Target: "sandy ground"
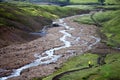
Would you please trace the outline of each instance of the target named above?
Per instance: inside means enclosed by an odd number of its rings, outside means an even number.
[[[43,37],[27,43],[16,45],[11,45],[7,47],[3,48],[0,49],[0,76],[10,75],[8,74],[14,69],[16,69],[35,60],[35,57],[33,55],[37,53],[40,54],[42,54],[44,51],[49,49],[52,48],[64,45],[63,42],[62,42],[58,39],[64,35],[60,33],[59,30],[63,30],[65,28],[61,26],[62,27],[56,27],[50,28],[48,29],[48,33],[47,35]],[[76,55],[81,54],[89,50],[88,47],[91,44],[95,42],[95,39],[90,37],[92,35],[98,37],[99,37],[96,31],[97,31],[97,27],[93,25],[85,25],[76,23],[71,20],[76,17],[69,17],[65,19],[65,23],[66,21],[67,25],[72,26],[70,27],[75,29],[67,32],[72,34],[73,37],[68,37],[67,40],[69,40],[72,44],[72,46],[68,48],[63,49],[56,51],[55,50],[55,54],[62,54],[62,56],[57,62],[49,64],[50,65],[42,65],[35,67],[30,68],[25,70],[21,73],[21,76],[9,79],[10,80],[30,80],[31,78],[38,77],[46,76],[52,73],[58,68],[62,65],[62,63],[66,61],[68,58]],[[96,47],[95,45],[94,47]],[[85,43],[86,42],[88,43]]]

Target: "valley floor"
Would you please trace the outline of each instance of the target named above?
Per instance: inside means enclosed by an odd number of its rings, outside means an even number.
[[[2,69],[3,70],[0,75],[1,76],[10,75],[8,74],[12,72],[12,69],[16,69],[35,60],[34,54],[38,53],[38,54],[42,55],[43,52],[46,50],[63,45],[65,45],[59,39],[59,38],[64,35],[60,33],[59,30],[62,30],[66,28],[62,27],[58,27],[50,28],[48,29],[48,33],[47,35],[43,37],[30,42],[18,45],[13,45],[6,47],[0,49],[0,55],[1,53],[0,59],[1,63],[0,61],[0,69]],[[50,74],[55,71],[55,68],[59,68],[63,62],[71,56],[81,54],[89,50],[88,46],[95,42],[96,41],[95,39],[90,37],[90,36],[94,36],[99,37],[97,33],[96,35],[97,28],[96,26],[90,25],[85,25],[81,24],[81,25],[77,23],[73,22],[70,19],[73,17],[68,17],[67,19],[66,17],[64,21],[68,24],[66,25],[72,26],[70,27],[75,29],[70,31],[68,29],[67,33],[68,32],[74,37],[69,37],[66,39],[72,43],[72,46],[68,48],[62,49],[58,51],[55,51],[55,54],[61,54],[62,56],[57,62],[49,64],[50,65],[42,65],[35,67],[29,68],[28,70],[24,70],[21,74],[21,76],[14,78],[9,79],[12,80],[26,80],[30,79],[34,77],[46,76]],[[46,56],[47,55],[43,55],[44,56]],[[73,53],[75,54],[72,54]]]
[[[18,77],[8,79],[11,80],[28,80],[35,77],[39,77],[46,76],[52,73],[58,68],[63,65],[61,64],[66,61],[69,57],[84,53],[85,52],[89,50],[94,46],[95,47],[97,43],[97,39],[95,37],[99,38],[99,36],[97,33],[98,29],[97,27],[93,25],[89,25],[79,24],[71,20],[76,17],[78,16],[73,16],[73,17],[69,17],[64,19],[64,21],[67,25],[71,27],[71,29],[74,28],[73,30],[67,30],[63,27],[62,26],[58,27],[49,28],[46,36],[42,37],[30,42],[18,45],[11,45],[7,47],[1,48],[0,51],[0,70],[1,68],[0,76],[4,76],[8,75],[13,71],[11,70],[16,69],[22,66],[32,62],[36,59],[34,56],[36,53],[42,56],[47,56],[41,54],[46,50],[60,46],[65,45],[59,39],[59,38],[64,35],[59,32],[59,31],[64,29],[73,36],[71,37],[67,37],[67,40],[70,41],[72,46],[67,48],[65,48],[57,51],[56,50],[54,54],[59,55],[59,54],[63,56],[57,60],[57,62],[46,65],[38,65],[40,66],[30,68],[26,70],[22,71],[21,75]],[[96,44],[93,44],[94,43]]]

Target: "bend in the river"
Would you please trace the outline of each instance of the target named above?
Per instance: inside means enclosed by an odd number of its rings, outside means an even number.
[[[11,75],[5,77],[1,77],[0,80],[6,80],[10,78],[20,76],[20,74],[23,70],[36,66],[43,64],[49,64],[57,61],[62,55],[55,55],[54,52],[61,49],[70,47],[71,46],[72,46],[70,41],[67,41],[66,38],[71,37],[75,37],[73,36],[69,33],[67,32],[75,29],[73,28],[72,28],[65,23],[64,20],[65,19],[59,19],[59,21],[57,22],[59,25],[64,27],[64,30],[62,30],[58,31],[64,35],[60,38],[60,42],[61,40],[64,44],[64,46],[56,47],[48,50],[41,54],[45,55],[44,54],[47,56],[42,56],[36,53],[34,56],[36,57],[36,61],[35,59],[33,62],[23,66],[13,71],[13,73],[11,73]],[[91,38],[95,39],[95,42],[91,44],[86,48],[91,49],[92,47],[93,46],[99,42],[100,40],[101,39],[94,36],[88,36]],[[77,41],[81,39],[80,37],[77,37],[76,40]],[[87,44],[87,42],[83,43],[86,44]],[[82,33],[82,30],[81,31]]]

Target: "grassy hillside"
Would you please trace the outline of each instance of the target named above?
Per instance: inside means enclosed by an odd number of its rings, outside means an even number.
[[[92,2],[96,3],[98,1],[96,0],[70,0],[72,4],[73,3],[90,3]]]
[[[109,54],[106,59],[107,64],[106,64],[102,66],[94,67],[89,69],[83,70],[69,74],[63,76],[60,80],[120,80],[119,74],[118,71],[120,71],[119,66],[120,68],[119,64],[118,64],[120,59],[118,58],[120,58],[120,54]],[[116,61],[115,62],[111,62],[115,59],[116,57]]]
[[[120,68],[119,60],[120,62],[120,54],[116,53],[117,54],[108,54],[105,60],[106,64],[101,66],[98,65],[97,62],[98,55],[94,54],[87,53],[85,54],[84,54],[74,57],[70,59],[65,63],[64,63],[62,68],[59,69],[51,75],[45,78],[42,79],[45,80],[52,80],[52,79],[54,76],[63,72],[77,69],[81,69],[85,67],[88,67],[88,61],[91,61],[93,66],[92,68],[80,70],[81,71],[72,72],[68,74],[63,75],[60,79],[61,80],[120,80],[119,71],[120,71],[119,66]]]
[[[70,0],[72,4],[73,3],[98,3],[98,0]],[[118,4],[119,0],[118,1],[116,0],[105,0],[105,3],[108,4]]]
[[[106,2],[104,3],[109,4],[119,4],[120,2],[119,0],[106,0]]]
[[[19,7],[14,4],[2,3],[4,4],[0,4],[1,9],[0,10],[0,25],[3,26],[1,25],[12,27],[26,31],[37,31],[35,30],[40,29],[40,26],[42,26],[51,22],[51,20],[47,18],[45,18],[42,16],[38,16],[35,14],[34,7],[33,9],[31,8],[27,10],[28,7],[30,7],[30,4],[29,6],[24,8],[25,7]]]
[[[104,13],[100,12],[95,14],[94,17],[98,23],[99,22],[103,27],[101,28],[101,32],[108,38],[105,40],[102,41],[104,42],[108,45],[112,46],[116,47],[114,46],[119,47],[120,45],[120,31],[119,33],[120,29],[120,22],[119,24],[120,20],[120,15],[119,17],[120,10],[115,10],[117,11],[112,11],[102,12]],[[94,24],[94,23],[90,17],[90,15],[85,15],[87,16],[83,16],[79,18],[74,20],[75,21],[86,24]]]
[[[71,8],[61,7],[55,6],[41,5],[37,5],[22,3],[11,3],[13,4],[3,3],[5,4],[0,4],[1,9],[0,10],[0,25],[16,26],[17,27],[12,21],[14,21],[21,24],[25,26],[26,29],[36,31],[38,29],[40,29],[40,26],[46,25],[51,23],[52,20],[60,17],[64,17],[76,14],[81,12],[82,10],[80,11],[79,9]],[[36,25],[36,29],[34,28]],[[72,10],[72,14],[71,12]]]
[[[36,37],[32,35],[29,34],[29,32],[33,32],[38,31],[44,27],[42,26],[49,25],[52,23],[52,20],[59,18],[73,15],[82,13],[85,11],[78,9],[74,8],[62,7],[57,6],[43,5],[36,5],[28,3],[16,2],[18,3],[13,2],[15,3],[0,3],[0,48],[4,46],[6,46],[10,44],[16,43],[29,41],[35,39]]]
[[[52,80],[53,77],[64,72],[73,70],[82,69],[84,70],[80,70],[73,72],[71,72],[63,75],[58,79],[61,80],[120,80],[119,72],[120,70],[120,63],[119,65],[120,59],[120,53],[118,52],[110,52],[113,54],[107,54],[106,58],[105,59],[106,64],[99,66],[97,63],[98,58],[100,55],[88,53],[84,54],[71,58],[65,63],[64,63],[62,67],[52,74],[47,77],[46,77],[41,80]],[[104,42],[108,45],[114,47],[120,47],[120,22],[120,14],[119,16],[120,11],[117,6],[117,8],[117,10],[111,10],[109,11],[96,13],[94,16],[95,20],[102,24],[102,27],[100,27],[101,31],[105,36],[106,34],[106,39],[103,39],[103,43]],[[82,16],[76,19],[74,19],[74,21],[85,24],[89,24],[91,25],[96,24],[91,20],[90,15],[85,15],[87,16]],[[88,62],[91,61],[91,65],[92,63],[93,67],[88,69],[84,69],[82,68],[88,67]],[[112,6],[106,6],[102,8],[106,8],[108,9],[112,8],[116,8],[116,7]]]

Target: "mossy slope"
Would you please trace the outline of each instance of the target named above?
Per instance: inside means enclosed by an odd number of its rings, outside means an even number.
[[[120,20],[120,15],[119,17],[120,10],[115,10],[117,11],[109,11],[96,13],[93,17],[94,17],[96,21],[100,23],[103,27],[101,27],[101,31],[107,38],[105,41],[103,38],[103,42],[104,42],[108,45],[115,47],[115,46],[118,47],[119,47],[120,43],[120,31],[119,33],[120,29],[120,22],[119,24]],[[74,20],[75,21],[80,23],[89,24],[95,24],[91,18],[90,19],[90,15],[86,15],[88,16],[83,16],[79,18]]]
[[[70,0],[71,3],[77,3],[75,4],[84,3],[98,3],[98,0]],[[119,4],[119,0],[105,0],[105,4]]]
[[[1,45],[0,47],[2,47],[2,45],[8,46],[6,45],[12,44],[12,43],[17,41],[17,42],[21,41],[20,42],[25,40],[30,41],[32,37],[35,38],[31,35],[30,37],[29,32],[33,32],[38,31],[44,27],[46,25],[50,25],[52,22],[52,20],[59,18],[73,15],[78,14],[84,12],[84,11],[79,9],[73,8],[61,7],[57,6],[43,5],[36,5],[28,3],[16,2],[18,3],[12,2],[14,3],[0,3],[0,27],[1,31],[0,32],[1,36],[0,34],[0,45]],[[12,40],[8,38],[10,37],[16,40]],[[6,32],[4,34],[4,30],[5,28]],[[6,33],[8,32],[12,34],[12,35]],[[7,35],[6,37],[4,36]],[[13,36],[14,34],[14,38]],[[15,36],[16,34],[16,38]],[[26,34],[23,34],[24,33]]]
[[[98,55],[94,54],[87,53],[87,54],[80,55],[72,58],[70,59],[65,63],[64,63],[62,68],[58,69],[58,71],[57,71],[51,75],[45,78],[42,79],[45,80],[52,80],[52,78],[56,75],[61,73],[62,72],[68,71],[70,70],[79,69],[84,67],[88,67],[88,61],[91,61],[93,66],[93,67],[88,69],[77,71],[72,73],[66,74],[59,79],[62,80],[114,80],[112,79],[120,80],[119,74],[120,68],[119,70],[120,65],[119,64],[120,58],[120,54],[118,53],[112,54],[108,54],[105,60],[106,62],[106,64],[101,66],[97,65],[97,61]]]

